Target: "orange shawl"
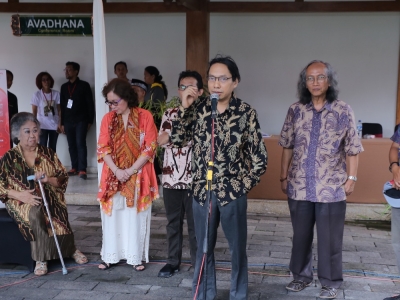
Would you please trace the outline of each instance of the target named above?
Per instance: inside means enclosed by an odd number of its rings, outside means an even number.
[[[126,199],[128,207],[134,207],[134,201],[137,201],[137,210],[142,211],[148,208],[153,200],[158,197],[158,188],[152,161],[156,147],[156,142],[157,132],[153,120],[148,120],[148,112],[138,108],[132,108],[128,118],[128,123],[125,131],[122,116],[112,112],[105,115],[102,121],[100,132],[98,148],[98,161],[102,162],[104,156],[110,155],[118,168],[123,169],[130,168],[140,155],[148,156],[149,160],[137,174],[131,176],[125,183],[118,181],[115,175],[105,163],[103,167],[98,197],[103,210],[106,214],[111,215],[112,205],[112,197],[119,191]],[[145,138],[141,144],[141,133],[143,133]]]

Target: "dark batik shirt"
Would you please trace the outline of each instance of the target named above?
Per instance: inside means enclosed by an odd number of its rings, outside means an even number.
[[[220,204],[225,205],[249,192],[260,181],[260,177],[267,169],[267,153],[260,129],[256,111],[251,106],[239,99],[233,97],[225,111],[217,116],[214,127],[215,142],[214,167],[214,181],[212,188],[216,195]],[[171,135],[172,143],[179,148],[185,146],[192,140],[192,190],[194,198],[199,204],[204,205],[206,198],[206,180],[207,166],[211,156],[211,133],[212,123],[210,98],[197,99],[187,110],[181,106],[176,118],[173,122]]]
[[[312,103],[305,105],[298,102],[290,106],[281,132],[279,144],[283,147],[293,149],[293,154],[288,173],[287,195],[290,199],[299,200],[307,200],[313,202],[338,202],[346,199],[344,184],[347,180],[346,165],[346,155],[353,156],[363,151],[360,139],[357,134],[354,114],[350,106],[343,101],[335,100],[331,104],[326,103],[320,111],[316,111]]]

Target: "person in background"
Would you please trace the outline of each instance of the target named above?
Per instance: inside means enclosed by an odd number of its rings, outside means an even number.
[[[88,82],[81,80],[78,76],[80,69],[80,65],[75,62],[66,62],[65,74],[68,81],[61,86],[60,97],[61,119],[61,132],[66,134],[68,143],[72,167],[68,173],[71,176],[79,174],[79,177],[86,180],[87,176],[86,170],[87,166],[87,150],[86,139],[87,133],[94,121],[95,110],[91,87]]]
[[[52,89],[54,85],[54,78],[47,72],[40,72],[36,78],[36,85],[39,90],[34,93],[31,99],[32,110],[33,114],[39,121],[41,125],[40,137],[39,144],[50,148],[56,153],[56,148],[60,124],[59,123],[61,114],[60,105],[60,93],[57,91]]]
[[[149,262],[148,252],[149,248],[151,213],[152,201],[158,198],[158,187],[153,165],[154,156],[156,148],[157,131],[151,113],[139,107],[136,94],[129,83],[120,79],[113,79],[103,88],[102,93],[112,110],[103,117],[101,124],[97,150],[98,163],[104,162],[102,170],[98,198],[101,205],[101,213],[103,236],[101,255],[103,262],[97,267],[101,270],[106,270],[123,259],[127,259],[127,264],[133,265],[134,271],[143,271],[145,267],[142,261]]]
[[[145,96],[147,92],[147,85],[144,81],[137,79],[132,79],[131,81],[131,85],[134,90],[136,93],[138,98],[138,102],[139,104],[144,102]]]
[[[190,194],[190,185],[192,181],[191,158],[192,154],[190,141],[187,146],[180,148],[174,148],[170,141],[170,136],[172,125],[172,120],[176,119],[179,107],[167,109],[163,115],[158,140],[158,144],[165,148],[163,164],[162,176],[163,196],[168,223],[166,228],[167,230],[168,252],[167,264],[158,272],[158,277],[169,277],[179,270],[182,256],[183,228],[184,216],[186,211],[189,238],[191,263],[194,268],[196,261],[197,244],[194,227],[192,204],[193,200]],[[183,93],[188,93],[188,96],[197,99],[203,94],[203,83],[201,75],[197,72],[188,70],[180,73],[178,81],[178,91],[180,98],[184,97]]]
[[[148,91],[145,97],[145,102],[150,102],[148,108],[153,116],[156,127],[160,129],[161,122],[160,107],[159,107],[161,103],[166,101],[168,94],[167,88],[164,82],[162,76],[157,68],[153,66],[147,66],[144,71],[144,80],[148,87]],[[160,159],[156,159],[154,166],[158,179],[158,175],[162,174],[162,162]]]
[[[28,176],[35,175],[36,180],[41,179],[45,195],[51,215],[61,252],[64,257],[72,257],[78,265],[88,263],[86,256],[76,249],[73,231],[69,223],[66,202],[64,195],[68,184],[68,176],[56,153],[49,148],[38,144],[40,129],[40,122],[30,113],[22,112],[15,115],[11,121],[12,139],[17,146],[6,152],[0,161],[0,201],[4,202],[8,212],[18,225],[20,231],[25,240],[30,241],[32,259],[36,261],[34,275],[41,276],[47,274],[47,261],[59,258],[58,252],[52,230],[48,224],[47,216],[44,212],[45,210],[38,183],[32,180],[28,180]]]
[[[129,83],[129,80],[126,75],[127,75],[128,71],[126,62],[122,61],[118,61],[114,66],[114,73],[117,77],[117,78],[128,81]]]
[[[393,176],[393,187],[400,191],[400,170],[399,163],[400,153],[399,154],[400,147],[400,132],[399,127],[400,126],[396,125],[395,132],[391,138],[393,142],[390,148],[389,153],[389,170]],[[400,271],[400,208],[396,208],[392,206],[391,209],[391,229],[392,245],[396,258],[398,270]],[[393,295],[395,296],[385,298],[384,300],[400,300],[400,295]]]
[[[353,111],[349,105],[337,98],[338,94],[336,74],[329,63],[315,60],[311,62],[301,71],[298,82],[298,93],[299,101],[290,106],[280,135],[279,145],[283,147],[281,162],[281,170],[280,179],[282,191],[288,196],[288,202],[293,230],[292,249],[290,268],[294,278],[286,287],[287,290],[298,292],[311,285],[313,280],[312,249],[314,227],[316,223],[318,243],[318,277],[322,286],[319,297],[325,299],[336,298],[339,288],[343,282],[342,265],[342,250],[344,226],[346,207],[346,197],[353,192],[357,178],[358,156],[363,150],[360,139],[357,134],[356,125]],[[346,157],[349,163],[346,168]]]
[[[144,71],[144,80],[148,86],[150,91],[146,94],[145,101],[153,100],[151,101],[155,102],[161,102],[166,101],[166,100],[168,96],[168,91],[162,76],[157,68],[153,66],[147,66]]]
[[[18,100],[16,96],[16,95],[9,91],[13,83],[14,76],[12,72],[8,70],[6,70],[7,87],[8,91],[7,90],[8,100],[8,106],[9,120],[9,124],[11,124],[11,119],[14,115],[18,113]],[[10,148],[14,147],[13,146],[12,138],[10,133]]]

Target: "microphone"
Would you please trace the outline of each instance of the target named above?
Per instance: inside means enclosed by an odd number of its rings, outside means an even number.
[[[212,116],[211,114],[212,118],[212,119],[216,119],[217,115],[217,105],[219,98],[219,94],[214,93],[210,95],[211,104]]]

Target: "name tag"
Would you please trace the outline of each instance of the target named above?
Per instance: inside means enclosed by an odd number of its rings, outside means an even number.
[[[73,102],[73,100],[71,99],[69,99],[67,104],[67,108],[70,108],[68,109],[72,108]]]

